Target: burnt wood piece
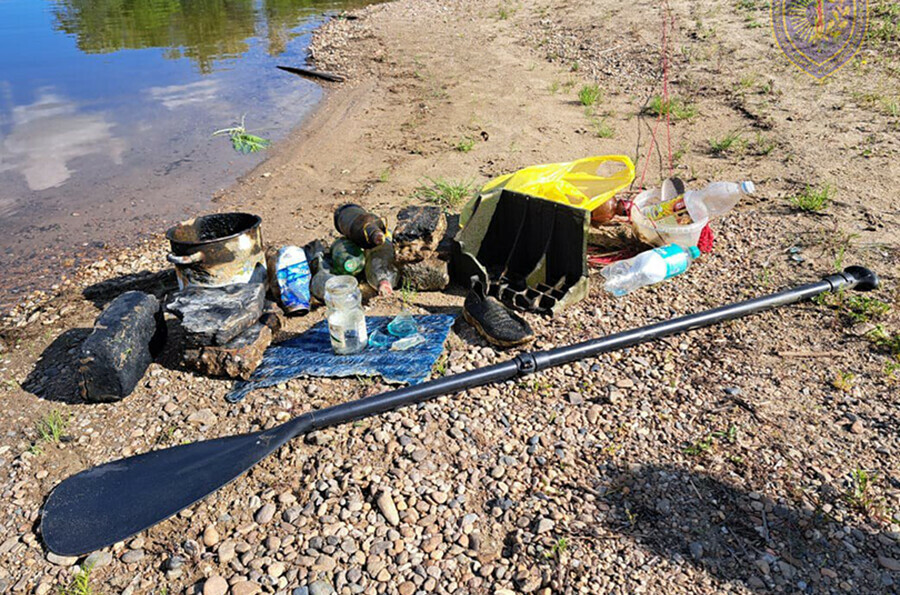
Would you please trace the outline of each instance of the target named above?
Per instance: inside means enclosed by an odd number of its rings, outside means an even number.
[[[304,77],[329,81],[332,82],[343,82],[346,80],[343,76],[326,72],[319,71],[295,67],[278,65],[277,68],[284,71]]]

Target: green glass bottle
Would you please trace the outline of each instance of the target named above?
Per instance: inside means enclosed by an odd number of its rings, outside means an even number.
[[[362,271],[365,266],[365,257],[362,249],[348,239],[344,238],[339,238],[331,245],[331,258],[333,266],[333,273],[337,275],[347,274],[354,275]]]

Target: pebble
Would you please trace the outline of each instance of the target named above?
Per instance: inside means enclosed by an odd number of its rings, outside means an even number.
[[[212,411],[211,409],[205,408],[190,414],[187,419],[188,423],[200,426],[210,426],[216,423],[217,419],[216,415]]]
[[[400,584],[398,588],[400,595],[411,595],[415,592],[416,588],[415,582],[407,581]]]
[[[208,547],[213,547],[219,542],[220,536],[217,530],[214,525],[210,525],[204,530],[203,537],[203,543]]]
[[[260,525],[264,525],[270,522],[273,518],[276,511],[276,507],[273,503],[269,502],[258,509],[254,516],[254,520]]]
[[[254,595],[261,591],[261,587],[255,582],[245,580],[237,582],[231,586],[231,595]]]
[[[689,544],[689,549],[691,557],[695,560],[699,560],[703,557],[704,549],[702,543],[694,541]]]
[[[143,549],[138,549],[134,550],[130,550],[124,554],[121,558],[122,562],[126,564],[132,564],[136,563],[140,561],[144,558],[145,553]]]
[[[601,406],[595,404],[590,407],[586,415],[588,422],[593,425],[596,424],[599,419],[602,412]]]
[[[554,528],[555,524],[553,520],[543,517],[539,517],[535,523],[535,534],[541,534],[546,533],[550,531]]]
[[[203,590],[203,595],[224,595],[228,590],[228,583],[221,575],[212,575],[204,581]]]
[[[900,560],[893,558],[881,555],[879,555],[878,558],[879,563],[885,568],[891,571],[897,572],[900,571]]]
[[[376,498],[376,504],[381,513],[390,524],[395,526],[399,525],[400,519],[396,506],[390,493],[386,491],[381,491]]]
[[[78,558],[73,556],[61,556],[56,554],[52,552],[48,552],[46,558],[50,562],[55,565],[64,567],[68,567],[74,565]]]
[[[318,580],[308,585],[309,595],[334,595],[336,592],[331,583],[325,580]]]
[[[862,434],[865,428],[864,423],[859,418],[851,424],[850,429],[851,433],[858,434]]]
[[[224,541],[219,547],[217,553],[220,564],[225,564],[231,561],[235,556],[235,546],[234,542],[230,541]]]
[[[112,554],[107,551],[98,551],[92,553],[86,558],[83,566],[92,568],[93,569],[98,569],[108,565],[112,560]]]

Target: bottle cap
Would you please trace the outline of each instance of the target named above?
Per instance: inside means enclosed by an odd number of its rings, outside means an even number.
[[[751,181],[741,181],[740,184],[740,188],[743,193],[748,194],[753,194],[755,191],[755,184]]]
[[[692,258],[692,259],[696,259],[700,257],[701,253],[698,247],[696,246],[692,246],[688,248],[688,252]]]

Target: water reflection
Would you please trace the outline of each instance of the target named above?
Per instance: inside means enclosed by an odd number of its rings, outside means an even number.
[[[166,58],[190,58],[204,74],[212,71],[216,61],[239,56],[248,50],[248,39],[258,34],[257,27],[264,26],[269,55],[277,55],[283,51],[291,36],[290,30],[297,25],[299,12],[322,5],[321,0],[264,0],[260,14],[265,18],[259,23],[254,0],[58,0],[53,10],[56,29],[76,37],[79,50],[88,53],[108,53],[123,49],[134,49],[155,47],[166,48]]]
[[[18,170],[24,177],[30,190],[43,190],[61,185],[73,174],[68,163],[77,158],[95,154],[106,156],[115,164],[121,164],[125,143],[112,134],[113,123],[101,112],[80,112],[77,104],[55,93],[50,89],[43,89],[38,91],[38,98],[31,104],[16,106],[12,111],[12,124],[10,134],[0,138],[0,170]]]
[[[179,85],[175,85],[151,87],[147,91],[152,98],[160,102],[169,110],[173,110],[193,104],[212,102],[216,100],[220,86],[219,80],[213,79],[205,79],[196,82]]]

